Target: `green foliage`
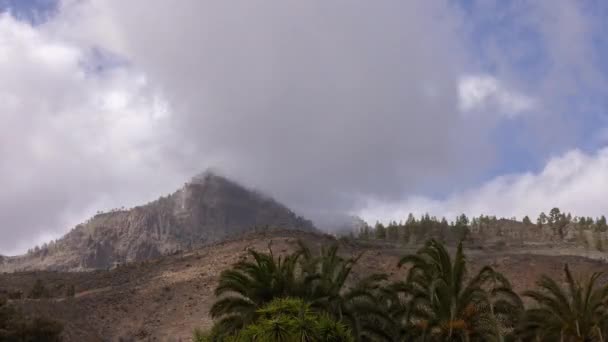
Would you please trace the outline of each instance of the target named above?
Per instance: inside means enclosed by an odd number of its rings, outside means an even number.
[[[410,324],[401,330],[418,330],[419,335],[426,336],[432,340],[448,341],[457,340],[467,341],[474,340],[490,341],[498,339],[512,330],[523,305],[518,296],[512,291],[511,286],[505,277],[488,266],[484,267],[473,277],[467,280],[466,259],[463,252],[462,243],[460,243],[453,258],[449,254],[443,245],[434,240],[430,240],[415,255],[407,255],[400,260],[399,265],[409,264],[411,266],[406,280],[401,286],[405,295],[411,296],[409,318]]]
[[[597,283],[602,273],[595,273],[584,282],[575,281],[567,265],[565,265],[564,271],[567,288],[564,288],[554,280],[546,276],[542,276],[537,282],[537,290],[525,291],[524,295],[530,298],[538,304],[527,310],[519,328],[520,333],[523,338],[539,341],[602,341],[608,332],[608,315],[607,311],[608,295],[608,287]]]
[[[255,321],[261,308],[275,299],[286,297],[299,298],[306,301],[313,308],[345,323],[358,334],[361,326],[358,313],[362,310],[368,310],[373,299],[370,292],[376,286],[374,277],[367,278],[352,288],[346,288],[347,281],[358,258],[344,258],[339,256],[337,245],[322,248],[318,255],[314,255],[308,247],[300,243],[300,248],[292,254],[276,257],[271,250],[267,254],[249,250],[250,260],[241,261],[221,274],[219,284],[215,292],[219,299],[215,302],[210,311],[213,318],[217,320],[212,333],[215,337],[233,335]]]
[[[581,217],[578,222],[578,224],[581,228],[586,229],[590,229],[594,226],[594,222],[593,218],[589,217]]]
[[[411,212],[405,221],[396,222],[392,221],[386,226],[379,222],[376,223],[373,228],[365,226],[358,232],[358,239],[367,240],[371,239],[405,243],[419,243],[430,238],[434,238],[441,242],[456,242],[468,238],[470,233],[470,229],[473,225],[479,228],[496,223],[496,217],[487,217],[483,220],[484,217],[469,219],[466,215],[462,214],[450,225],[445,217],[439,218],[425,214],[417,220]]]
[[[366,223],[361,229],[359,233],[359,239],[366,240],[370,239],[371,235],[371,230],[370,228]]]
[[[221,320],[217,323],[219,329],[227,333],[231,333],[252,322],[255,317],[256,310],[275,298],[287,296],[297,296],[301,294],[302,282],[297,276],[295,269],[301,254],[296,253],[283,257],[274,257],[271,249],[269,253],[260,253],[249,249],[249,254],[252,260],[247,260],[239,262],[231,269],[221,272],[219,284],[215,291],[216,296],[221,297],[212,307],[210,311],[212,318]]]
[[[548,219],[548,218],[544,212],[541,212],[537,220],[537,224],[539,228],[542,228],[543,225],[547,223]]]
[[[24,316],[21,312],[17,310],[4,299],[0,299],[0,341],[13,342],[33,342],[38,341],[53,342],[57,342],[61,341],[61,333],[64,327],[59,322],[41,317],[36,317],[32,319]]]
[[[606,232],[608,229],[606,218],[603,214],[598,220],[597,218],[596,224],[597,230],[600,232]]]
[[[193,333],[193,342],[212,342],[213,340],[212,333],[200,330],[201,329],[195,329]]]
[[[462,214],[456,218],[455,226],[458,227],[464,227],[468,226],[469,222],[469,220],[467,216],[464,213]]]
[[[552,225],[560,221],[561,215],[560,209],[556,207],[555,207],[551,209],[549,213],[548,222],[549,225]]]
[[[399,237],[399,231],[398,224],[395,222],[391,222],[387,228],[386,229],[387,240],[395,242],[396,241],[398,241]]]
[[[386,238],[386,229],[382,223],[379,222],[375,224],[374,231],[374,236],[376,239],[383,240]]]
[[[522,223],[527,226],[533,225],[532,224],[532,222],[528,216],[527,215],[523,218]]]
[[[521,298],[514,292],[508,279],[491,267],[486,266],[469,276],[462,241],[451,254],[442,242],[430,239],[414,254],[404,256],[397,266],[408,266],[407,276],[403,280],[390,282],[385,274],[375,274],[356,282],[349,280],[359,257],[344,257],[339,254],[337,245],[324,246],[316,254],[301,242],[295,252],[281,256],[275,256],[270,248],[268,253],[249,251],[249,258],[238,263],[222,273],[216,292],[218,299],[210,311],[216,323],[208,333],[194,331],[194,342],[224,341],[228,342],[259,341],[479,341],[603,341],[608,331],[608,286],[599,284],[600,273],[596,273],[583,283],[575,281],[566,265],[566,287],[562,288],[556,281],[543,275],[537,283],[538,289],[524,293],[536,304],[525,309]],[[391,223],[388,227],[407,227],[408,231],[439,221],[426,215],[418,221],[411,216],[404,224]],[[551,225],[572,221],[566,214],[552,210]],[[478,227],[497,222],[495,217],[482,216],[471,221],[471,225]],[[468,218],[460,216],[453,226],[469,229]]]
[[[547,219],[547,222],[552,229],[553,229],[554,233],[559,235],[562,240],[565,234],[565,229],[567,225],[571,222],[571,215],[569,214],[562,213],[559,208],[555,207],[556,208],[552,208]]]
[[[257,319],[235,335],[225,339],[231,342],[244,342],[257,341],[272,342],[307,341],[313,342],[329,341],[342,342],[354,341],[350,332],[344,324],[336,321],[327,314],[314,311],[311,306],[301,299],[289,298],[278,298],[257,311]]]

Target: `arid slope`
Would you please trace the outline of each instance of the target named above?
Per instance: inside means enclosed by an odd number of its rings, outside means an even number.
[[[38,271],[0,275],[0,289],[10,292],[21,291],[27,293],[36,279],[42,279],[55,298],[39,300],[15,300],[14,302],[28,312],[48,315],[64,321],[66,325],[65,338],[69,341],[189,341],[193,328],[208,328],[213,323],[207,313],[214,300],[213,291],[221,271],[246,256],[247,249],[267,250],[270,242],[274,253],[284,253],[295,249],[298,238],[315,247],[336,241],[331,236],[295,231],[278,231],[267,233],[258,233],[197,249],[190,252],[166,256],[146,261],[130,263],[109,271],[69,272]],[[540,274],[544,273],[557,278],[561,277],[564,263],[569,263],[578,275],[606,269],[606,264],[601,261],[578,256],[562,255],[558,256],[535,254],[524,248],[512,248],[504,251],[468,250],[467,254],[473,271],[486,264],[491,264],[510,278],[518,291],[531,287]],[[415,251],[415,246],[406,247],[385,243],[358,243],[341,239],[341,250],[345,255],[364,253],[354,274],[355,279],[376,272],[385,272],[395,278],[402,277],[405,271],[396,267],[398,258],[405,253]],[[65,288],[70,285],[76,286],[76,298],[64,299]]]

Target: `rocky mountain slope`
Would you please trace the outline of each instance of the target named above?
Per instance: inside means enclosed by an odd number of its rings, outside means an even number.
[[[311,231],[315,229],[312,223],[294,214],[291,210],[272,199],[259,193],[247,189],[227,179],[212,173],[206,173],[194,178],[181,189],[171,195],[129,210],[116,210],[106,213],[100,213],[85,223],[79,225],[58,241],[34,250],[25,255],[14,257],[3,257],[0,266],[0,271],[30,270],[35,269],[60,270],[73,270],[106,269],[123,263],[144,260],[213,243],[251,231],[271,229],[294,229]]]
[[[267,252],[271,240],[273,253],[287,253],[297,248],[298,238],[315,249],[324,244],[337,242],[330,236],[291,230],[249,234],[242,237],[180,253],[140,262],[131,263],[114,269],[83,272],[59,272],[37,271],[0,274],[0,291],[28,293],[36,279],[42,279],[53,298],[36,300],[32,299],[19,299],[12,302],[27,313],[51,316],[65,323],[65,341],[190,341],[193,328],[208,328],[213,324],[207,312],[215,299],[213,291],[216,286],[220,272],[246,256],[248,247]],[[531,288],[542,273],[562,280],[564,263],[568,263],[578,276],[586,275],[606,269],[606,262],[578,255],[580,251],[556,250],[539,250],[534,247],[515,247],[501,250],[489,249],[466,249],[471,274],[488,263],[509,277],[518,292]],[[397,267],[398,259],[405,254],[416,250],[420,246],[405,246],[388,242],[339,240],[341,253],[345,255],[363,255],[353,272],[353,281],[374,273],[384,272],[394,280],[404,278],[405,270]],[[74,285],[77,293],[74,298],[65,298],[66,287]]]

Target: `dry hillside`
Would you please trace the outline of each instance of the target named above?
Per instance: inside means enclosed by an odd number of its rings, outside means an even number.
[[[109,271],[103,270],[84,272],[33,271],[0,275],[0,289],[9,292],[21,291],[27,293],[36,279],[42,279],[55,298],[38,300],[25,299],[13,301],[27,312],[48,315],[65,322],[65,341],[188,341],[195,327],[208,328],[212,323],[207,312],[214,299],[213,291],[221,271],[245,256],[248,248],[266,251],[271,240],[273,251],[284,253],[294,249],[299,238],[314,247],[337,241],[330,236],[296,231],[279,231],[267,233],[258,233],[204,247],[185,253],[179,253],[147,261],[130,263]],[[518,291],[530,287],[542,272],[557,278],[561,277],[563,263],[568,262],[579,275],[606,269],[605,262],[579,256],[558,255],[556,250],[535,251],[525,248],[510,248],[502,251],[477,249],[466,251],[473,270],[490,263],[510,277]],[[398,258],[405,253],[414,251],[415,247],[402,247],[388,243],[372,242],[363,244],[346,240],[340,240],[342,253],[349,254],[364,253],[354,275],[354,279],[379,271],[385,272],[395,278],[403,275],[404,270],[399,270],[396,266]],[[64,299],[65,288],[73,284],[77,290],[75,298]]]

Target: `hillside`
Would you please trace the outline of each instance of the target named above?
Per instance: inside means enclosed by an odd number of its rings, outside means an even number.
[[[0,289],[10,292],[20,291],[26,294],[36,279],[42,279],[55,298],[39,300],[24,299],[13,301],[28,312],[49,315],[66,323],[65,339],[70,341],[188,341],[195,327],[208,328],[212,324],[207,312],[214,300],[213,290],[217,283],[220,272],[245,256],[248,247],[267,252],[270,240],[274,253],[285,253],[294,249],[299,238],[314,247],[337,241],[330,236],[296,231],[262,232],[196,249],[190,252],[167,256],[147,261],[131,263],[109,271],[103,270],[84,272],[53,272],[45,271],[4,274],[0,276]],[[544,251],[528,248],[512,248],[504,251],[478,249],[466,251],[472,272],[487,264],[492,265],[511,279],[516,290],[520,292],[533,286],[534,281],[543,273],[561,280],[563,264],[568,262],[578,275],[605,269],[606,264],[598,260],[572,255],[565,251]],[[398,244],[347,240],[339,240],[341,252],[347,255],[363,254],[353,276],[353,281],[375,272],[385,272],[395,279],[404,276],[405,271],[396,267],[399,256],[415,250],[416,246],[403,247]],[[65,287],[73,284],[77,290],[75,298],[64,299]]]
[[[116,210],[106,213],[101,213],[75,228],[58,241],[34,250],[25,255],[14,257],[3,257],[0,266],[0,271],[31,270],[37,269],[58,270],[78,270],[105,269],[124,263],[144,260],[213,243],[258,229],[296,229],[310,231],[315,229],[312,223],[296,215],[286,207],[271,198],[245,188],[225,178],[209,172],[196,177],[175,193],[147,204],[127,210]]]

